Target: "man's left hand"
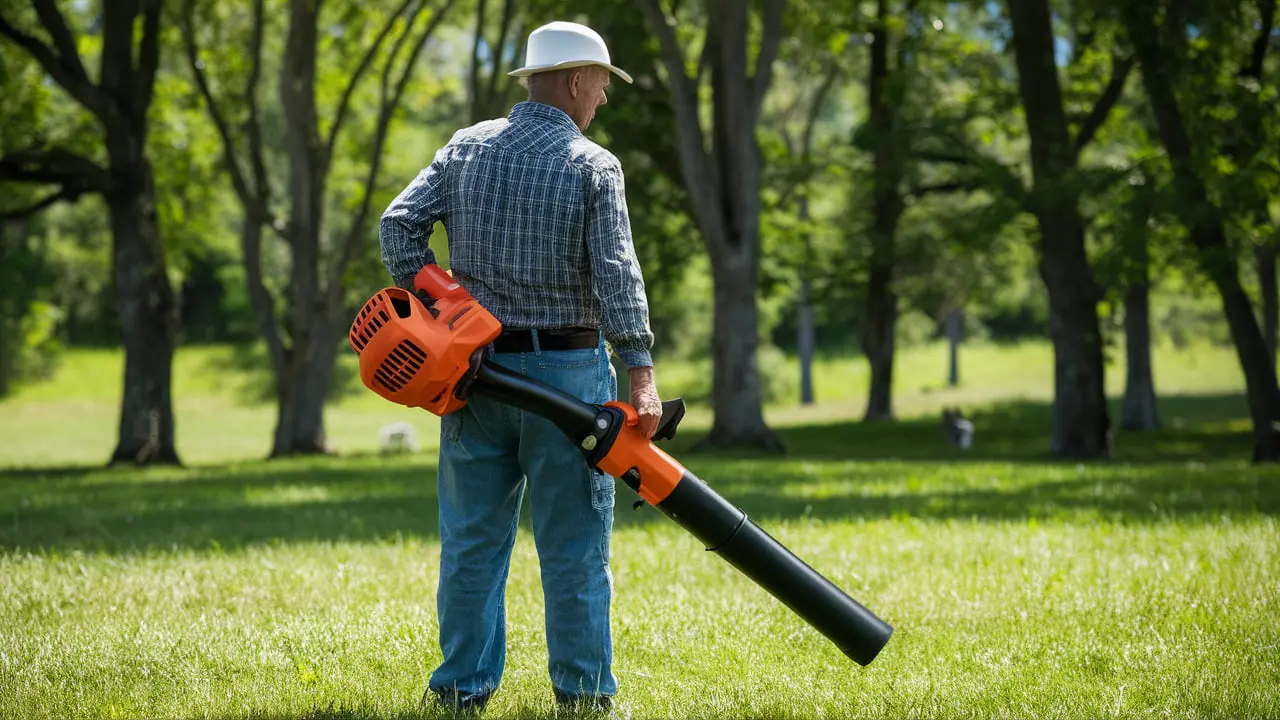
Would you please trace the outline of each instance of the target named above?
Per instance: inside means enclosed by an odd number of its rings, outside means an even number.
[[[644,434],[646,438],[651,438],[655,432],[661,420],[662,412],[662,407],[656,388],[652,366],[629,368],[630,400],[639,417],[639,428]]]

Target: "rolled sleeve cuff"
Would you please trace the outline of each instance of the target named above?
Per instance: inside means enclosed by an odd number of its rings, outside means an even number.
[[[638,339],[629,339],[614,343],[614,351],[628,368],[652,366],[652,359],[650,350],[644,340]]]

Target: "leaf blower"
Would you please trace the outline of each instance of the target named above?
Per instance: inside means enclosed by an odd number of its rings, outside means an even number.
[[[442,416],[462,409],[472,395],[484,395],[549,419],[575,442],[590,465],[622,481],[641,498],[697,538],[710,551],[718,554],[832,641],[848,657],[866,667],[892,636],[893,628],[813,569],[653,442],[672,437],[685,408],[680,399],[663,403],[663,417],[652,441],[639,430],[636,410],[627,403],[612,400],[601,405],[586,403],[550,385],[522,376],[488,360],[489,344],[502,332],[502,324],[437,264],[428,264],[414,277],[414,292],[390,286],[374,294],[357,314],[350,328],[349,345],[359,357],[359,373],[366,387],[391,402]]]

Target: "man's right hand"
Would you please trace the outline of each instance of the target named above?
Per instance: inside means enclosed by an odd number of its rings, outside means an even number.
[[[631,367],[629,371],[630,404],[636,409],[639,419],[639,428],[644,434],[646,438],[651,438],[656,431],[662,416],[662,407],[656,388],[652,366]]]

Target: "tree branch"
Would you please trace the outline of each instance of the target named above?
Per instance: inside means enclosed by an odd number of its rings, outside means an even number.
[[[984,183],[977,179],[965,179],[918,186],[908,189],[907,196],[921,197],[936,193],[959,192],[970,192],[984,188]]]
[[[63,186],[57,191],[28,206],[12,210],[0,211],[0,220],[13,220],[27,218],[61,201],[74,202],[83,194],[91,190],[82,184],[72,183]]]
[[[132,86],[134,72],[133,61],[134,29],[139,0],[113,0],[104,4],[102,23],[102,49],[100,57],[100,85],[112,95],[121,89],[130,90]]]
[[[341,96],[327,140],[322,166],[328,166],[332,158],[338,133],[344,121],[351,98],[359,82],[372,63],[374,57],[390,33],[396,21],[415,0],[404,0],[394,13],[390,15],[373,42],[359,62]],[[410,28],[422,8],[421,4],[405,26]]]
[[[458,0],[444,0],[444,5],[435,12],[414,45],[393,90],[388,90],[393,65],[405,41],[411,34],[415,19],[426,4],[415,10],[404,32],[397,40],[383,69],[380,85],[381,89],[379,112],[372,149],[372,158],[363,188],[360,205],[347,231],[337,259],[332,268],[328,287],[331,295],[329,307],[336,309],[343,285],[341,279],[365,230],[368,215],[380,170],[391,121],[402,100],[403,95],[418,64],[418,58],[427,43]]]
[[[90,82],[78,52],[75,40],[61,13],[57,8],[54,0],[32,0],[32,4],[42,24],[48,32],[61,62],[75,80],[85,83]]]
[[[249,141],[249,156],[254,178],[255,194],[260,204],[267,210],[268,224],[281,239],[289,241],[290,237],[284,224],[269,209],[272,196],[271,186],[266,172],[263,145],[259,120],[258,99],[258,84],[261,73],[261,61],[265,30],[265,0],[255,0],[254,9],[254,28],[251,39],[251,67],[244,92],[248,108],[245,131]]]
[[[826,98],[839,75],[840,70],[839,61],[833,60],[829,66],[822,82],[815,94],[814,100],[810,106],[803,133],[801,145],[803,158],[807,162],[811,152],[812,136],[818,118],[825,103]]]
[[[250,141],[251,164],[254,169],[254,182],[251,186],[238,158],[240,153],[230,127],[208,83],[195,38],[193,15],[194,0],[184,0],[180,24],[180,29],[186,57],[206,109],[222,141],[224,161],[229,171],[233,188],[249,221],[267,225],[287,240],[278,221],[269,207],[270,192],[261,153],[260,135],[257,122],[256,81],[260,57],[261,25],[255,25],[253,65],[244,95],[249,106],[249,118],[246,123]],[[257,12],[261,13],[263,0],[257,0]]]
[[[480,108],[481,65],[480,58],[480,52],[484,39],[484,23],[487,7],[487,0],[478,0],[477,5],[471,52],[470,72],[468,80],[470,98],[469,119],[472,122],[476,121],[481,113]]]
[[[66,186],[79,185],[87,191],[106,192],[111,186],[108,172],[88,158],[65,149],[33,147],[12,152],[0,157],[0,180],[54,184]]]
[[[1074,151],[1078,156],[1093,139],[1122,95],[1128,76],[1135,63],[1133,56],[1120,57],[1113,57],[1111,78],[1089,114],[1084,120],[1077,134],[1074,144]]]
[[[930,150],[917,150],[912,153],[916,158],[923,162],[946,163],[968,166],[976,165],[975,158],[964,152],[957,153],[953,152]]]
[[[783,31],[782,24],[782,16],[786,0],[764,0],[764,10],[762,19],[763,27],[760,49],[757,57],[754,76],[750,82],[752,91],[751,110],[753,118],[758,118],[763,101],[772,80],[774,63],[779,53]]]
[[[490,113],[496,113],[499,108],[492,107],[498,94],[498,82],[501,65],[502,51],[506,48],[507,38],[514,15],[514,0],[505,0],[499,28],[498,41],[492,54],[492,69],[490,73],[486,99]]]
[[[670,89],[675,97],[675,106],[678,114],[683,102],[696,103],[696,91],[685,69],[685,59],[674,33],[673,25],[661,8],[658,0],[637,0],[651,27],[659,38],[660,55],[669,76]]]
[[[686,72],[683,53],[674,33],[674,22],[666,16],[658,0],[637,0],[651,30],[659,38],[660,56],[668,77],[668,85],[674,113],[677,153],[685,188],[690,196],[690,205],[695,211],[698,224],[707,242],[712,244],[721,235],[717,184],[705,146],[705,138],[698,113],[698,100],[695,82]],[[707,43],[711,42],[712,27],[708,27]]]
[[[52,48],[34,36],[26,34],[10,23],[0,13],[0,36],[5,37],[24,50],[72,97],[97,117],[102,118],[105,110],[104,99],[96,87],[89,81],[77,54],[69,58],[61,56]],[[60,20],[60,16],[55,6],[51,11]],[[37,8],[41,7],[44,3],[37,3]],[[63,22],[62,29],[67,28]]]
[[[229,171],[234,190],[248,212],[250,208],[252,196],[238,162],[235,144],[230,130],[208,84],[194,36],[194,0],[184,0],[182,9],[180,29],[187,61],[194,77],[196,86],[204,102],[205,107],[222,141],[225,161]]]
[[[1257,4],[1260,15],[1260,27],[1252,46],[1249,61],[1238,73],[1240,77],[1260,80],[1262,75],[1266,53],[1274,27],[1276,8],[1277,4],[1276,0],[1257,0]]]
[[[155,80],[159,65],[160,55],[160,21],[162,0],[145,0],[143,9],[144,15],[144,26],[138,56],[136,103],[133,109],[135,122],[140,124],[144,121],[154,93]]]

